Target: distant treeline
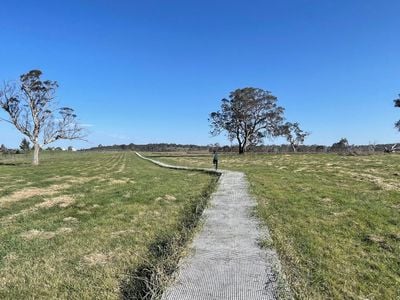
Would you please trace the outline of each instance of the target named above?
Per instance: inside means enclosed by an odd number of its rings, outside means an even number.
[[[82,151],[127,151],[125,150],[152,152],[194,152],[198,151],[205,152],[211,152],[215,150],[222,153],[237,153],[239,147],[235,145],[230,146],[211,145],[204,146],[189,144],[159,143],[140,145],[131,143],[129,144],[106,146],[101,145],[87,149],[81,150]],[[350,145],[342,140],[330,146],[322,145],[300,145],[298,148],[298,152],[303,153],[326,153],[330,152],[337,153],[363,153],[384,152],[395,148],[395,144],[381,144],[359,145]],[[286,144],[281,145],[266,145],[252,146],[248,148],[248,152],[263,153],[288,153],[293,152],[292,147]]]
[[[216,151],[222,153],[238,153],[238,145],[227,146],[229,145],[221,146],[217,144],[207,145],[182,144],[168,143],[156,143],[140,145],[141,144],[129,144],[114,145],[106,146],[100,145],[91,148],[79,150],[80,151],[132,151],[155,152],[190,152],[194,153],[199,152],[209,152]],[[349,145],[346,139],[341,139],[340,141],[330,146],[322,145],[299,145],[297,152],[302,153],[331,153],[354,154],[358,154],[386,152],[398,152],[399,150],[396,144],[380,144],[358,145]],[[292,147],[286,143],[281,145],[266,145],[250,146],[247,150],[248,152],[259,153],[292,153],[293,151]],[[2,144],[0,147],[0,154],[20,154],[29,152],[30,149],[11,149],[6,147]],[[49,147],[41,151],[76,151],[75,149],[70,146],[70,147],[63,149],[59,147]]]
[[[186,151],[208,151],[209,146],[202,146],[190,144],[183,144],[165,143],[161,143],[147,144],[141,145],[130,143],[132,144],[126,144],[106,146],[101,145],[87,149],[81,150],[82,151],[121,151],[130,150],[134,151],[155,152],[163,152]]]

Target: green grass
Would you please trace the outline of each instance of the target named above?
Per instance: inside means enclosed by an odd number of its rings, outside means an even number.
[[[277,249],[290,285],[296,298],[305,299],[400,299],[400,155],[344,156],[334,154],[282,155],[254,155],[248,154],[244,156],[230,155],[221,155],[220,167],[224,169],[240,170],[246,173],[251,185],[251,190],[258,202],[258,215],[269,227],[273,241],[273,246]],[[165,162],[192,166],[211,167],[211,155],[194,157],[165,157],[159,159]]]
[[[20,156],[0,160],[0,299],[119,299],[123,293],[122,288],[135,268],[142,266],[152,257],[150,250],[160,236],[172,236],[182,232],[182,222],[188,222],[185,218],[212,187],[215,181],[214,177],[203,173],[168,170],[139,159],[131,152],[115,153],[44,153],[41,157],[41,165],[37,167],[30,166],[30,157]]]

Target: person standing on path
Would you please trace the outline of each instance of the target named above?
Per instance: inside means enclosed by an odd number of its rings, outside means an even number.
[[[219,157],[217,152],[216,151],[215,149],[213,152],[213,163],[215,166],[215,170],[219,169],[218,168],[218,163]]]

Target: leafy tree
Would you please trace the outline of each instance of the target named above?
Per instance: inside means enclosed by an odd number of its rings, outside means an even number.
[[[270,136],[276,136],[280,125],[283,120],[283,115],[284,109],[277,105],[277,98],[267,91],[258,88],[249,87],[241,89],[237,89],[229,94],[229,99],[222,99],[221,110],[216,112],[211,112],[209,120],[212,128],[211,133],[214,137],[225,130],[230,141],[237,140],[239,148],[239,154],[244,154],[249,145],[256,145],[262,142],[265,137]]]
[[[331,149],[333,151],[343,151],[348,150],[349,146],[348,140],[346,138],[342,138],[336,143],[332,144]]]
[[[287,122],[281,126],[279,130],[280,130],[280,135],[284,136],[286,139],[290,144],[294,152],[297,152],[298,146],[304,143],[305,138],[311,133],[303,131],[299,126],[299,123],[295,122],[296,123]]]
[[[67,107],[55,108],[55,93],[58,86],[57,82],[48,80],[41,80],[42,71],[38,70],[32,70],[25,74],[21,75],[19,83],[6,83],[0,92],[0,107],[8,113],[9,119],[2,119],[13,125],[33,143],[34,152],[33,159],[33,165],[39,165],[39,152],[40,148],[55,141],[62,139],[82,139],[85,135],[82,127],[78,125],[73,109]]]
[[[30,142],[25,138],[23,138],[20,145],[20,149],[25,152],[28,152],[30,149]]]
[[[395,107],[399,107],[400,109],[400,95],[399,93],[399,98],[394,100],[394,105]],[[400,131],[400,120],[395,123],[395,127]]]

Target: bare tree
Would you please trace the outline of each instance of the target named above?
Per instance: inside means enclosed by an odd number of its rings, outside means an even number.
[[[21,75],[19,83],[5,83],[0,93],[0,106],[7,113],[9,118],[3,120],[13,125],[32,142],[34,147],[33,164],[38,166],[39,162],[39,152],[40,148],[55,141],[63,139],[71,140],[84,138],[84,130],[77,122],[73,109],[67,107],[55,108],[55,93],[58,86],[57,82],[48,80],[41,80],[42,71],[38,70],[32,70],[25,74]]]
[[[296,122],[295,123],[287,122],[286,123],[282,125],[279,129],[280,135],[284,136],[286,139],[290,144],[294,152],[297,152],[298,146],[304,143],[305,138],[311,134],[308,132],[303,131],[299,126],[300,124]]]
[[[256,88],[249,87],[241,89],[238,89],[230,93],[229,99],[222,99],[221,110],[216,112],[212,112],[209,119],[212,129],[211,134],[215,136],[226,130],[229,141],[237,140],[239,147],[239,154],[243,154],[249,145],[256,145],[262,142],[265,137],[270,136],[276,136],[278,128],[283,120],[283,115],[284,109],[277,105],[277,98],[268,91]]]
[[[398,94],[399,98],[394,100],[394,105],[395,107],[399,107],[400,109],[400,93],[399,96]],[[395,123],[395,127],[400,131],[400,120]]]

